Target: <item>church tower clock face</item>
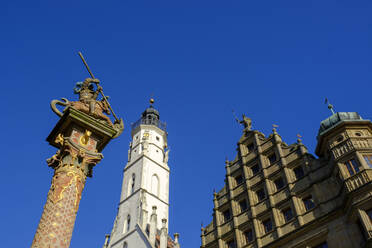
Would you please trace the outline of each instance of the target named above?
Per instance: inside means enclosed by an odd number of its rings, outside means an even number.
[[[128,155],[128,161],[124,169],[124,174],[122,188],[118,210],[108,247],[112,248],[133,247],[141,248],[147,247],[153,242],[153,247],[157,247],[155,239],[159,237],[159,233],[164,233],[168,228],[169,202],[169,176],[170,170],[168,166],[168,159],[169,151],[167,143],[167,138],[166,125],[160,119],[159,113],[153,106],[151,101],[151,105],[142,114],[140,119],[132,124],[132,129],[131,133],[132,139],[129,146]],[[165,240],[168,240],[167,230],[166,232]]]

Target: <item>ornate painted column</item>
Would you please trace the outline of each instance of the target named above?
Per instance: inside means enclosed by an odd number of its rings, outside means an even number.
[[[79,95],[79,101],[74,102],[53,100],[51,105],[53,110],[61,117],[47,139],[49,144],[59,149],[52,157],[47,160],[48,166],[54,169],[54,173],[44,209],[31,248],[65,248],[69,247],[79,204],[87,177],[92,177],[92,172],[93,168],[103,157],[101,152],[111,139],[120,135],[123,129],[123,125],[122,120],[116,120],[113,124],[110,120],[103,112],[107,112],[109,103],[105,97],[100,101],[97,100],[98,94],[103,89],[98,85],[99,81],[94,79],[86,79],[83,83],[77,84],[78,88],[75,88],[75,92]],[[56,104],[66,106],[62,113],[56,108]],[[94,82],[96,85],[97,90],[94,90]]]

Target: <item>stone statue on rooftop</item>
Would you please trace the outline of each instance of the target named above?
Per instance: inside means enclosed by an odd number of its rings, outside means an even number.
[[[244,130],[247,131],[251,130],[252,126],[252,122],[251,119],[244,114],[242,114],[242,118],[244,119],[240,120],[235,114],[235,111],[234,110],[232,111],[236,121],[240,124],[244,126]]]

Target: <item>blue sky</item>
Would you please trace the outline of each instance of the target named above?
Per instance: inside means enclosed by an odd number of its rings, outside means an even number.
[[[171,174],[170,195],[170,233],[179,232],[182,247],[191,248],[200,246],[200,223],[208,224],[212,218],[212,194],[214,187],[218,190],[223,186],[225,173],[224,162],[227,156],[231,161],[236,155],[236,145],[242,130],[232,117],[232,108],[239,116],[243,113],[252,118],[254,128],[268,135],[274,123],[279,125],[278,131],[286,143],[294,143],[299,132],[303,137],[303,142],[313,154],[319,122],[331,114],[324,104],[324,98],[328,97],[338,111],[358,111],[364,119],[371,119],[372,39],[371,0],[352,1],[209,1],[12,1],[6,0],[0,2],[0,68],[3,107],[0,125],[1,131],[2,170],[0,174],[0,192],[2,199],[0,232],[2,246],[7,247],[27,247],[31,244],[50,185],[52,171],[44,161],[55,153],[55,148],[50,147],[45,140],[59,118],[49,108],[50,100],[65,97],[74,101],[73,88],[75,83],[89,77],[77,54],[81,49],[97,79],[101,79],[105,94],[109,95],[115,112],[125,120],[126,128],[122,136],[109,144],[104,151],[105,158],[94,170],[94,176],[86,182],[71,244],[71,248],[102,247],[105,233],[110,233],[116,213],[130,138],[130,123],[136,121],[147,106],[149,97],[153,94],[162,120],[168,123]]]

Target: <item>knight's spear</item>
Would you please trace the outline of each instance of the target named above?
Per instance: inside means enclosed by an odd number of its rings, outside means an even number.
[[[103,92],[102,88],[98,88],[98,89],[102,96],[104,100],[105,100],[115,119],[115,122],[120,122],[113,110],[106,97]],[[81,52],[78,52],[78,53],[86,68],[93,79],[95,79],[95,78],[88,65],[83,56]],[[98,82],[97,84],[99,84]]]

